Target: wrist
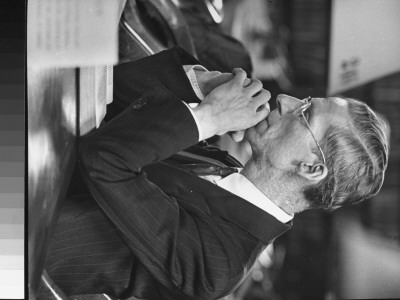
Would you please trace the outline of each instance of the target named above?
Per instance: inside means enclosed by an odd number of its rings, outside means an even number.
[[[214,117],[212,111],[212,107],[210,104],[206,103],[202,103],[196,107],[192,108],[193,113],[195,114],[196,118],[199,123],[199,127],[201,127],[202,134],[202,138],[205,139],[209,138],[217,134],[220,134],[219,129],[218,122],[217,118]]]

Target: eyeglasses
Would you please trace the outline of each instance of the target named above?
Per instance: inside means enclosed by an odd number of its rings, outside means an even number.
[[[304,113],[311,105],[311,96],[308,97],[308,98],[301,100],[300,101],[305,104],[300,107],[300,108],[295,110],[294,112],[298,111],[299,110],[305,122],[306,126],[309,130],[321,154],[323,161],[324,164],[326,164],[326,161],[325,156],[320,145],[314,135],[308,122],[306,117],[305,117]]]

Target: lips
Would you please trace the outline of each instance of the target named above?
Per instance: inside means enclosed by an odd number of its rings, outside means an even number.
[[[270,112],[266,118],[267,119],[265,119],[268,124],[270,124],[271,119],[273,114],[274,114],[276,109],[275,110]]]
[[[259,132],[263,132],[265,131],[269,128],[268,117],[258,123],[256,126],[257,130],[261,131]]]

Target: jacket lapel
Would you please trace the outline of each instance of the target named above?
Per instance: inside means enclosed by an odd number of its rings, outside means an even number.
[[[172,166],[162,163],[158,163],[143,168],[146,172],[149,180],[161,188],[165,193],[174,197],[179,201],[181,205],[189,209],[195,209],[211,215],[215,214],[237,225],[264,242],[268,243],[291,228],[292,223],[286,224],[281,223],[269,214],[243,199],[223,189],[212,183]]]

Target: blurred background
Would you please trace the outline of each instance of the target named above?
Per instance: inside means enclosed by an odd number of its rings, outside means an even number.
[[[69,59],[70,65],[57,65],[62,59],[63,52],[59,52],[52,66],[48,66],[52,53],[46,53],[46,61],[39,60],[29,38],[34,36],[32,12],[37,8],[36,4],[58,6],[56,2],[31,0],[28,7],[28,108],[29,178],[28,193],[29,217],[29,277],[31,298],[35,299],[40,285],[56,288],[43,270],[48,245],[61,203],[66,196],[76,157],[76,138],[98,126],[104,117],[106,104],[112,102],[112,64],[148,56],[178,44],[194,55],[210,70],[229,72],[235,67],[242,67],[247,73],[263,81],[264,87],[272,93],[271,110],[275,107],[274,98],[282,92],[299,98],[337,96],[357,98],[367,103],[385,120],[390,144],[389,164],[382,190],[375,198],[355,207],[344,208],[332,214],[319,211],[307,211],[296,216],[292,230],[277,239],[260,257],[249,277],[235,293],[223,300],[267,300],[400,298],[400,61],[397,56],[400,52],[399,17],[400,1],[394,0],[177,0],[117,0],[115,24],[116,33],[115,58],[101,60],[95,65],[83,65],[88,55],[78,62]],[[250,154],[246,143],[232,144],[226,136],[208,141],[232,152],[244,163]],[[108,12],[104,7],[112,2],[100,1],[86,1],[96,8],[101,4],[103,13]],[[59,290],[59,297],[67,298]],[[56,13],[68,10],[66,6]],[[106,110],[112,110],[112,103]]]
[[[370,1],[292,0],[283,1],[231,0],[226,2],[225,18],[222,23],[224,29],[243,42],[250,54],[253,64],[254,76],[263,80],[265,88],[272,92],[271,104],[278,93],[285,93],[300,98],[311,96],[338,96],[356,98],[366,102],[386,121],[390,147],[389,165],[381,192],[375,197],[358,206],[341,209],[332,214],[319,211],[306,211],[296,216],[292,230],[275,241],[260,258],[260,266],[253,271],[252,278],[230,299],[294,299],[337,299],[400,298],[400,114],[400,74],[397,60],[382,53],[378,48],[383,47],[392,53],[400,53],[399,40],[393,41],[393,47],[381,42],[382,35],[395,36],[400,27],[400,23],[395,21],[387,25],[383,24],[384,16],[390,17],[390,9],[400,12],[400,6],[392,1],[377,1],[388,7],[374,6],[384,15],[377,18],[371,7],[378,4]],[[240,148],[230,145],[227,139],[220,142],[222,146],[237,152],[244,161],[248,157],[245,146]],[[370,71],[359,65],[371,60]],[[393,65],[384,70],[380,70],[380,65],[387,62]],[[355,34],[357,25],[364,28],[359,35]]]

